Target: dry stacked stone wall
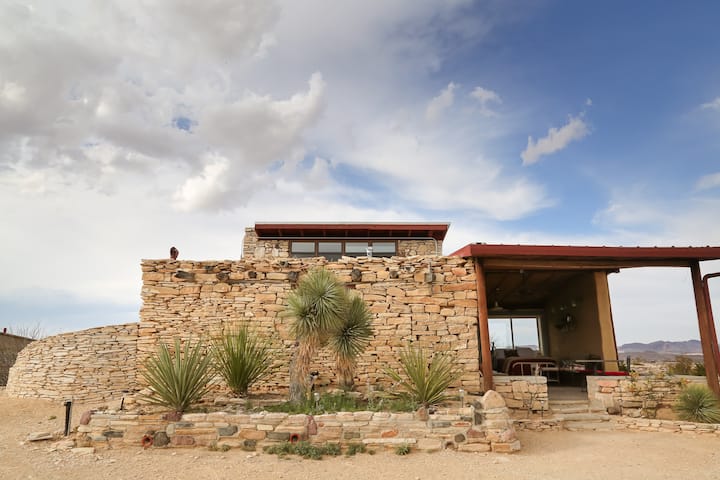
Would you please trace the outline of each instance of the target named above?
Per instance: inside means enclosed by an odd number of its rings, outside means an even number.
[[[400,350],[411,343],[428,351],[450,351],[465,374],[452,386],[471,392],[480,392],[476,285],[472,262],[461,258],[416,256],[408,258],[344,258],[330,263],[323,258],[312,259],[270,258],[233,261],[192,261],[148,260],[142,261],[143,299],[139,323],[98,328],[54,336],[36,342],[22,352],[10,372],[7,391],[11,396],[56,399],[72,398],[86,402],[120,399],[127,391],[136,392],[143,387],[142,366],[145,360],[156,353],[161,342],[172,344],[175,338],[206,340],[239,322],[246,322],[260,334],[271,339],[274,350],[274,373],[256,387],[256,391],[283,392],[289,385],[289,362],[296,345],[290,330],[291,319],[285,313],[288,296],[301,276],[315,268],[327,268],[366,301],[373,316],[374,339],[358,362],[355,381],[359,387],[390,388],[386,368],[397,369]],[[312,368],[320,373],[319,386],[336,384],[334,359],[323,350]]]
[[[72,399],[93,403],[122,397],[124,392],[134,390],[136,382],[136,348],[138,336],[138,323],[103,327],[57,335],[33,342],[20,352],[14,365],[10,370],[7,391],[8,396],[21,397],[44,398],[55,400]]]
[[[290,331],[291,319],[284,315],[288,296],[300,277],[311,269],[322,267],[333,271],[337,277],[366,301],[373,315],[374,340],[358,362],[355,382],[359,386],[389,387],[385,368],[398,368],[399,351],[410,342],[431,351],[451,351],[465,373],[455,386],[474,393],[480,390],[476,287],[472,262],[459,257],[415,257],[407,258],[345,258],[329,263],[323,258],[310,259],[278,258],[248,259],[236,261],[186,261],[146,260],[142,262],[143,279],[141,319],[139,325],[138,364],[156,351],[160,342],[170,343],[175,338],[208,338],[241,321],[246,322],[274,342],[276,372],[256,388],[260,390],[283,391],[289,384],[288,367],[295,343]],[[336,384],[334,362],[326,352],[321,352],[314,369],[320,372],[320,384]]]

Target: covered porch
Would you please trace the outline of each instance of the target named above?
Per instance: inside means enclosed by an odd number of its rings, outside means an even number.
[[[483,389],[492,389],[496,375],[545,375],[549,384],[564,385],[580,382],[583,374],[623,375],[628,368],[626,359],[618,358],[607,275],[627,268],[648,267],[675,267],[688,269],[692,280],[700,337],[709,387],[719,396],[718,370],[720,358],[707,281],[716,274],[701,275],[700,262],[720,259],[720,247],[613,247],[498,245],[477,243],[468,245],[451,255],[474,259],[477,282],[479,353]]]

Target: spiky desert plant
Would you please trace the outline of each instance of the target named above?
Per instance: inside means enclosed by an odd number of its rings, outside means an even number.
[[[354,383],[353,378],[358,356],[364,352],[373,336],[372,321],[372,315],[364,301],[359,296],[352,296],[343,317],[343,322],[339,329],[331,334],[328,343],[336,358],[336,364],[341,388],[348,390],[352,389]]]
[[[164,343],[160,344],[157,354],[148,358],[145,362],[142,374],[151,392],[143,397],[150,403],[165,406],[180,414],[188,409],[190,405],[198,402],[209,390],[209,383],[215,373],[212,368],[213,356],[207,352],[203,342],[199,340],[194,344],[188,340],[182,350],[180,339],[175,338],[173,351]]]
[[[290,401],[296,403],[301,403],[306,397],[309,391],[309,374],[311,362],[316,353],[331,333],[341,328],[343,315],[347,305],[347,295],[345,287],[331,272],[323,269],[317,269],[311,271],[299,281],[298,285],[290,294],[288,298],[288,314],[294,318],[292,325],[292,332],[295,336],[298,343],[291,362],[290,375]]]
[[[429,361],[423,349],[409,346],[400,352],[400,372],[387,368],[386,372],[397,385],[402,394],[409,396],[414,402],[424,407],[443,401],[447,396],[445,392],[449,385],[460,377],[461,372],[456,366],[450,354],[438,352],[434,353]]]
[[[239,396],[246,395],[250,386],[271,372],[272,364],[271,343],[265,338],[260,336],[246,324],[241,324],[231,328],[226,332],[213,339],[214,355],[214,366],[216,370],[224,380],[233,393]]]
[[[720,403],[711,390],[706,385],[690,385],[681,391],[675,403],[675,409],[680,419],[688,421],[703,423],[720,423]]]

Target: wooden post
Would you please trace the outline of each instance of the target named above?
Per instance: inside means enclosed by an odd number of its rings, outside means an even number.
[[[479,341],[481,353],[481,370],[483,378],[483,388],[485,392],[494,389],[493,378],[492,357],[489,331],[487,299],[484,270],[478,258],[474,258],[476,281],[477,295],[478,317],[479,330],[480,336]]]
[[[690,265],[692,281],[698,318],[699,330],[708,386],[718,396],[720,396],[720,384],[718,381],[718,368],[713,351],[713,344],[717,342],[717,339],[710,338],[715,327],[710,328],[710,321],[707,306],[707,301],[701,275],[699,261],[693,261]]]

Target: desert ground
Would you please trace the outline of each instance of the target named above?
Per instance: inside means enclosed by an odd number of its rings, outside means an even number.
[[[91,454],[77,454],[53,448],[53,441],[27,442],[28,433],[44,431],[63,431],[64,408],[60,403],[41,400],[9,398],[0,390],[0,479],[135,479],[140,478],[207,479],[283,479],[306,478],[341,479],[436,479],[573,479],[673,479],[688,477],[695,479],[720,479],[720,438],[690,434],[673,434],[642,432],[519,432],[523,450],[513,455],[464,453],[449,451],[434,453],[413,452],[405,457],[390,452],[313,460],[305,460],[294,457],[283,459],[273,455],[235,450],[215,452],[204,449],[147,449],[132,447],[101,450]],[[73,408],[74,424],[83,410],[83,405]]]

